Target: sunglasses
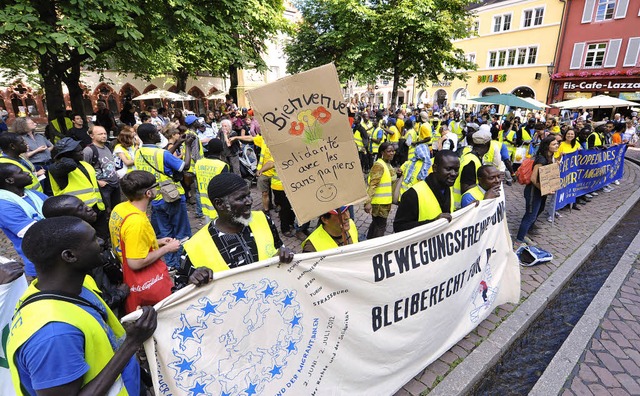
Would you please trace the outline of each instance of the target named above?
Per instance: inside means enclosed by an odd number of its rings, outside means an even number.
[[[157,188],[159,185],[160,184],[156,182],[145,190],[145,193],[150,190]]]

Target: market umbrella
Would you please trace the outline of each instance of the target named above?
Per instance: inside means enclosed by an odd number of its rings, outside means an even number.
[[[551,106],[549,106],[544,103],[539,101],[532,98],[521,98],[524,100],[534,105],[544,108],[548,108]]]
[[[585,108],[606,108],[625,107],[629,107],[638,105],[638,103],[605,95],[598,95],[588,99],[584,101],[584,105],[579,106]]]
[[[478,103],[503,105],[513,107],[517,107],[530,109],[539,110],[543,109],[543,107],[535,105],[513,94],[508,93],[504,94],[493,95],[470,99],[470,100]]]
[[[586,98],[574,98],[576,99],[572,99],[564,101],[553,103],[552,102],[552,106],[565,109],[580,108],[582,108],[584,103],[589,99]]]
[[[217,91],[206,97],[207,100],[226,99],[226,95],[224,91]]]
[[[461,97],[453,101],[454,103],[462,105],[472,105],[487,104],[489,103],[481,102],[478,100],[472,100],[468,98],[464,97]],[[475,98],[478,99],[482,99],[480,98]]]
[[[195,97],[184,92],[179,92],[178,94],[177,92],[178,98],[174,99],[171,100],[175,101],[182,101],[180,102],[196,100],[196,98]]]
[[[180,100],[181,96],[179,94],[158,88],[138,96],[131,100],[143,100],[160,99],[164,100],[166,99],[172,101],[176,100]]]

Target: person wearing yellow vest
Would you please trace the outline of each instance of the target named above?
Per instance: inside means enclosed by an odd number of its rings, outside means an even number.
[[[433,166],[433,171],[426,179],[415,184],[404,194],[397,210],[393,226],[395,233],[411,229],[442,218],[452,221],[451,215],[454,211],[453,193],[451,188],[456,180],[460,166],[460,161],[455,152],[448,150],[441,150],[436,153]]]
[[[330,211],[320,216],[318,222],[318,226],[302,243],[302,252],[318,252],[342,246],[358,243],[358,232],[355,224],[351,218],[348,210],[349,206],[344,206]]]
[[[352,129],[354,140],[358,153],[362,171],[366,174],[369,170],[368,150],[369,144],[369,136],[365,128],[361,122],[361,118],[360,114],[356,114],[354,124],[352,125]]]
[[[69,136],[69,130],[73,127],[73,123],[71,119],[67,117],[63,109],[60,109],[55,112],[55,117],[52,119],[50,121],[46,128],[45,134],[50,141],[54,144],[59,140],[64,137]]]
[[[370,161],[372,167],[377,158],[380,144],[388,140],[387,134],[384,128],[384,123],[381,114],[376,124],[377,126],[372,133],[370,141]]]
[[[501,177],[502,172],[492,165],[483,165],[477,170],[478,184],[466,192],[462,197],[461,205],[463,208],[471,204],[476,201],[480,201],[484,199],[490,199],[500,197]]]
[[[249,187],[242,177],[230,172],[225,172],[214,177],[211,181],[208,188],[208,194],[217,212],[218,216],[194,235],[190,240],[184,243],[184,248],[187,256],[183,267],[180,272],[184,271],[190,274],[194,268],[204,267],[208,268],[214,272],[218,272],[264,260],[278,255],[282,263],[290,263],[293,258],[293,253],[290,248],[285,247],[272,220],[263,211],[251,211],[253,201]]]
[[[426,111],[421,111],[419,114],[421,122],[419,128],[419,136],[418,143],[421,144],[426,143],[430,145],[432,138],[432,127],[430,121],[429,123],[428,115]]]
[[[2,154],[0,157],[0,163],[12,163],[31,175],[32,182],[25,188],[42,192],[44,191],[39,180],[46,172],[44,169],[36,170],[35,166],[28,160],[20,156],[28,150],[27,146],[23,138],[19,135],[15,133],[4,133],[0,135],[0,149],[2,150]]]
[[[192,235],[187,212],[185,193],[183,187],[173,179],[189,168],[191,145],[188,140],[193,138],[191,134],[187,138],[185,161],[172,155],[169,151],[157,148],[155,144],[161,141],[157,128],[152,124],[143,122],[138,128],[137,133],[143,144],[136,152],[134,162],[137,170],[143,170],[153,174],[158,183],[173,184],[179,193],[179,197],[176,201],[167,202],[159,190],[151,205],[152,211],[151,220],[158,238],[170,237],[181,240]],[[166,254],[165,259],[168,266],[172,268],[178,268],[180,264],[181,249],[176,252]]]
[[[364,169],[366,169],[365,173],[369,171],[373,163],[373,145],[372,140],[374,133],[375,127],[374,123],[370,119],[370,114],[365,110],[362,114],[362,119],[361,123],[360,123],[366,134],[365,149],[365,156],[364,154],[365,165]],[[361,134],[363,133],[361,130]]]
[[[368,179],[368,186],[367,190],[368,198],[365,202],[364,207],[365,212],[372,214],[372,220],[367,235],[367,239],[371,239],[385,235],[387,221],[392,203],[392,184],[401,173],[401,169],[395,170],[390,163],[395,154],[395,146],[390,142],[385,142],[380,145],[378,159],[374,164],[370,172]]]
[[[490,127],[484,123],[479,130],[472,135],[473,146],[470,151],[463,153],[460,159],[460,171],[453,187],[453,197],[455,208],[458,209],[461,207],[461,202],[462,194],[477,184],[477,170],[482,164],[482,158],[488,151],[490,147],[491,136]]]
[[[101,195],[94,167],[84,161],[84,156],[80,142],[67,137],[57,142],[55,146],[56,154],[55,161],[49,168],[49,174],[53,195],[72,195],[77,197],[96,212],[97,218],[94,227],[97,231],[99,237],[105,240],[109,239],[108,220],[108,214]]]
[[[207,143],[207,150],[204,157],[197,161],[195,165],[195,171],[197,184],[197,188],[199,192],[199,198],[203,213],[205,217],[205,223],[218,216],[208,195],[208,185],[212,178],[221,173],[229,171],[229,165],[220,159],[223,148],[223,144],[220,139],[214,138]]]
[[[53,394],[66,395],[139,395],[141,389],[140,368],[135,356],[144,341],[152,335],[157,325],[157,317],[154,308],[147,306],[142,308],[142,315],[125,330],[111,310],[102,299],[92,278],[85,274],[102,263],[100,256],[102,241],[90,225],[76,217],[66,216],[40,220],[25,233],[23,248],[27,256],[36,265],[37,277],[18,302],[7,344],[7,359],[17,395]]]

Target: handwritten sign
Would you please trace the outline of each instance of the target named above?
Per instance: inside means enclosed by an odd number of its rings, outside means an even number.
[[[361,200],[366,197],[364,180],[352,132],[347,116],[346,105],[343,100],[336,69],[332,63],[309,71],[294,75],[249,91],[248,96],[261,127],[262,133],[274,159],[278,176],[282,181],[286,194],[299,221],[305,222],[340,206]]]
[[[540,166],[539,170],[541,191],[541,195],[544,196],[555,192],[561,188],[560,168],[558,163],[555,163],[544,166]]]

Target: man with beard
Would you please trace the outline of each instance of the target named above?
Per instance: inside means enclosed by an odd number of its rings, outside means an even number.
[[[448,150],[440,150],[435,156],[432,173],[423,181],[419,181],[403,194],[394,221],[394,232],[399,232],[411,229],[442,218],[451,221],[451,215],[454,211],[453,194],[452,188],[457,178],[461,162],[455,152]]]
[[[253,200],[247,183],[239,176],[233,173],[225,172],[214,177],[208,185],[208,195],[219,216],[205,226],[183,245],[187,256],[186,261],[183,269],[190,273],[194,270],[190,267],[207,267],[216,272],[249,264],[279,255],[281,263],[290,263],[293,258],[293,252],[283,245],[275,225],[269,217],[262,211],[251,211]]]

